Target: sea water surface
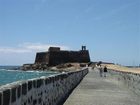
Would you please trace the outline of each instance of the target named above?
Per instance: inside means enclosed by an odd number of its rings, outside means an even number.
[[[44,76],[48,76],[58,74],[58,72],[46,71],[28,71],[14,70],[7,69],[3,68],[5,69],[0,68],[0,86],[3,85],[17,81],[30,79],[39,77]]]

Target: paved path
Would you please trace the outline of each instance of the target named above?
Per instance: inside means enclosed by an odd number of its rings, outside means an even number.
[[[93,70],[95,71],[90,70],[90,71],[79,85],[72,93],[65,103],[63,104],[66,105],[140,105],[140,97],[139,97],[132,92],[128,89],[127,88],[121,81],[119,81],[114,77],[108,74],[109,75],[105,78],[106,77],[99,77],[99,73],[98,70]]]

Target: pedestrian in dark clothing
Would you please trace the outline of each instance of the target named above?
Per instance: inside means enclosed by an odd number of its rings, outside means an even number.
[[[104,77],[106,77],[107,71],[107,67],[105,65],[104,70]]]

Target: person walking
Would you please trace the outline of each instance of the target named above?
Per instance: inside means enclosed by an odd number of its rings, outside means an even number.
[[[107,73],[107,67],[105,65],[104,70],[104,77],[106,77]]]
[[[101,64],[99,67],[100,77],[103,77],[103,70]]]

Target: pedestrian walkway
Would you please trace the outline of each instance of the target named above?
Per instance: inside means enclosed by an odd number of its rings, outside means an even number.
[[[136,95],[125,86],[122,82],[117,80],[118,79],[108,74],[107,77],[100,77],[99,72],[96,68],[95,70],[89,70],[89,72],[83,80],[78,86],[72,93],[69,97],[64,104],[65,105],[140,105],[140,97]]]

